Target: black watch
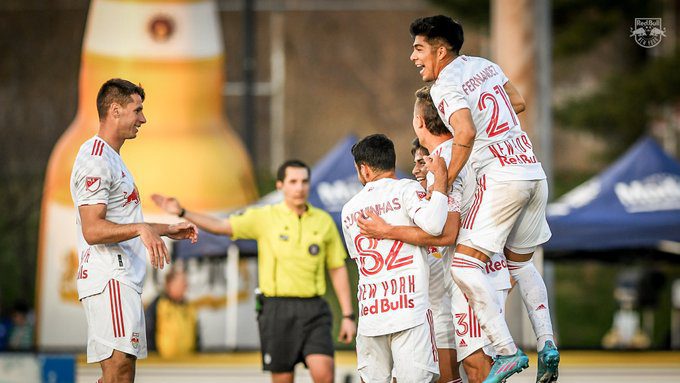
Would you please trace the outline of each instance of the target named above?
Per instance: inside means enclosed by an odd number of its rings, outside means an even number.
[[[349,313],[351,314],[343,315],[343,319],[348,319],[354,321],[356,320],[355,314],[353,313]]]

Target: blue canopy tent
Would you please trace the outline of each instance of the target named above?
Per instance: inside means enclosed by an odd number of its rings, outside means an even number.
[[[353,135],[349,135],[341,141],[323,158],[312,168],[309,201],[313,205],[327,211],[333,218],[340,230],[341,212],[343,205],[359,191],[363,188],[357,178],[354,162],[351,152],[351,147],[359,140]],[[200,231],[198,243],[193,245],[185,241],[177,241],[174,245],[175,256],[179,258],[186,258],[215,255],[224,256],[226,250],[232,242],[228,237],[209,234]],[[241,253],[250,254],[256,254],[257,250],[255,241],[245,241],[239,240],[234,242],[238,247]],[[257,205],[271,204],[280,202],[282,198],[281,194],[277,191],[268,194],[254,204]],[[398,177],[404,177],[404,173],[398,172]]]
[[[544,245],[545,251],[597,251],[621,249],[650,248],[667,251],[680,245],[680,163],[667,155],[651,137],[645,137],[639,141],[611,166],[598,175],[566,194],[548,207],[548,221],[553,234],[549,242]]]

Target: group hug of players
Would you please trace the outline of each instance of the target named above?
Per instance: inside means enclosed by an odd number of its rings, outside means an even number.
[[[386,136],[378,134],[365,137],[352,148],[358,176],[364,188],[345,205],[342,212],[342,229],[349,253],[359,268],[357,352],[359,374],[364,382],[464,382],[500,382],[528,367],[528,357],[515,345],[505,320],[504,304],[512,282],[518,288],[537,338],[538,350],[537,382],[556,382],[558,377],[559,354],[555,346],[545,283],[531,260],[535,249],[549,239],[551,234],[545,216],[548,193],[546,176],[517,117],[525,108],[524,100],[497,64],[483,58],[459,55],[464,40],[462,26],[448,17],[439,15],[415,20],[409,28],[414,40],[411,58],[427,85],[416,92],[413,126],[417,138],[413,146],[415,180],[397,179],[395,173],[396,155],[393,144]]]

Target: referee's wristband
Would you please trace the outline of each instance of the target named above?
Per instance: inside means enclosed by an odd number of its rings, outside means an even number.
[[[179,212],[178,217],[184,217],[185,213],[186,215],[186,210],[185,208],[181,208],[180,213]]]
[[[356,320],[355,314],[353,313],[349,313],[351,314],[343,315],[343,319],[348,319],[354,321]]]

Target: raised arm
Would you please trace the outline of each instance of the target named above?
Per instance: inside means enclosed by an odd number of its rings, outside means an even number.
[[[175,215],[180,215],[184,210],[183,218],[193,223],[200,228],[211,233],[216,234],[229,236],[233,236],[233,229],[228,219],[220,219],[206,214],[190,211],[182,208],[179,202],[176,198],[157,194],[153,194],[151,197],[155,204],[168,213]]]
[[[415,211],[411,217],[416,225],[431,235],[438,236],[442,233],[447,217],[448,198],[446,194],[447,186],[445,161],[439,156],[434,155],[425,157],[427,169],[434,174],[435,178],[433,187],[433,191],[429,202],[417,209]]]

